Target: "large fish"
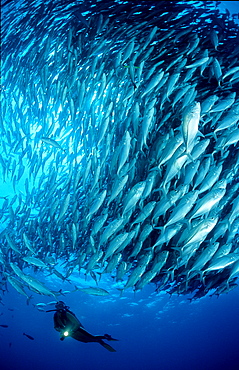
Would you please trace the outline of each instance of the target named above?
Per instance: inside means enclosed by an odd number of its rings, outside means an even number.
[[[86,288],[76,288],[77,290],[90,295],[102,296],[106,296],[109,295],[109,292],[102,288],[96,287],[90,287]]]
[[[200,117],[201,108],[199,102],[194,102],[188,107],[184,110],[182,120],[182,134],[187,153],[191,152],[195,142],[195,139],[198,133],[198,129]]]

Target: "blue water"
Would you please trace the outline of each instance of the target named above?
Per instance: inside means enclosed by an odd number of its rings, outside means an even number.
[[[110,298],[88,296],[80,292],[73,293],[61,298],[67,303],[83,324],[87,330],[94,334],[100,334],[109,333],[120,341],[112,343],[117,352],[112,354],[96,343],[80,343],[71,338],[66,338],[63,343],[59,339],[59,333],[53,329],[53,313],[40,312],[32,306],[33,302],[50,302],[50,298],[35,296],[28,307],[24,298],[14,292],[9,288],[10,292],[3,297],[4,306],[1,306],[0,324],[8,324],[8,328],[0,328],[1,344],[0,348],[1,360],[1,369],[8,370],[37,370],[44,369],[71,370],[76,369],[93,370],[97,369],[112,370],[120,370],[124,369],[141,370],[147,369],[156,370],[180,370],[203,369],[208,370],[221,369],[234,370],[238,369],[239,360],[238,345],[238,332],[239,322],[238,307],[239,301],[238,290],[219,297],[207,297],[191,303],[184,297],[173,296],[170,298],[166,293],[156,296],[152,285],[135,295],[128,291],[121,299],[116,291]],[[34,341],[22,336],[24,332],[34,337]]]
[[[122,297],[110,276],[100,286],[106,288],[110,287],[110,295],[106,297],[89,296],[81,292],[76,292],[59,297],[69,306],[86,328],[93,334],[110,334],[119,340],[111,345],[118,351],[112,354],[96,343],[83,344],[71,338],[66,338],[64,342],[59,341],[59,333],[53,329],[53,313],[40,312],[34,305],[39,302],[46,303],[53,301],[55,297],[47,297],[34,294],[30,304],[26,305],[26,299],[14,291],[8,283],[8,292],[1,294],[0,309],[0,325],[8,325],[7,329],[0,326],[0,370],[49,370],[72,370],[76,369],[89,370],[142,370],[146,369],[153,370],[212,370],[216,369],[235,370],[239,369],[238,332],[239,324],[239,288],[225,295],[208,297],[190,303],[187,297],[170,296],[166,293],[157,294],[153,284],[136,293],[127,290]],[[221,4],[227,7],[232,14],[239,11],[238,2],[225,2]],[[64,282],[61,289],[73,291],[74,287]],[[54,278],[47,279],[49,288],[54,289]],[[23,333],[31,335],[35,340],[28,339]],[[87,282],[92,285],[92,280],[87,276]],[[53,309],[53,306],[47,306],[46,309]]]

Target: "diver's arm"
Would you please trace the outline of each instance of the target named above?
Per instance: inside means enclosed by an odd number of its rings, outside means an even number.
[[[54,329],[57,331],[61,332],[61,331],[64,327],[64,326],[62,322],[61,317],[59,312],[56,312],[54,315],[53,319],[54,321]]]

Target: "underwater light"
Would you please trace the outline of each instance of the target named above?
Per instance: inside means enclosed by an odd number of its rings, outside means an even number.
[[[66,330],[63,334],[65,335],[63,336],[68,336],[69,334],[68,330],[67,332]]]

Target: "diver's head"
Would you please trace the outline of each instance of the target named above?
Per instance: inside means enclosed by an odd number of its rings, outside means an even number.
[[[56,309],[59,310],[64,310],[69,308],[68,305],[67,307],[63,301],[58,301],[55,306]]]

